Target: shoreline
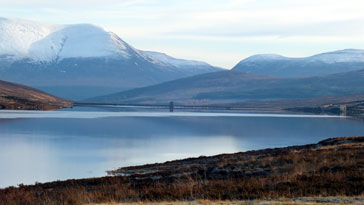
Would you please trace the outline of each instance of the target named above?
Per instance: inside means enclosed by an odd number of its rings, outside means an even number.
[[[115,175],[97,178],[75,179],[29,185],[0,189],[0,201],[11,203],[41,203],[55,204],[63,202],[82,203],[109,203],[113,202],[124,203],[136,202],[191,201],[201,200],[216,201],[237,201],[287,198],[344,196],[351,197],[364,195],[364,148],[364,137],[347,137],[345,138],[331,138],[320,142],[316,144],[250,151],[231,154],[224,154],[208,157],[191,158],[147,165],[119,168],[108,173]]]

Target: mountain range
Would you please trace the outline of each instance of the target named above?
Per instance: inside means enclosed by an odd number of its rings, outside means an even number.
[[[284,77],[304,77],[324,75],[359,70],[364,69],[364,50],[352,49],[345,49],[332,52],[324,53],[308,57],[300,58],[291,58],[273,54],[262,54],[249,57],[239,62],[232,70],[242,71],[254,74],[275,76]]]
[[[0,79],[29,85],[62,97],[73,99],[79,99],[137,87],[146,86],[193,75],[221,70],[222,69],[203,62],[178,59],[156,52],[146,52],[136,49],[128,44],[115,34],[97,26],[88,24],[66,25],[54,25],[24,20],[0,18]]]
[[[319,97],[326,96],[334,96],[364,93],[364,70],[341,73],[322,76],[295,78],[282,78],[269,76],[257,75],[235,70],[231,70],[198,75],[143,88],[134,89],[109,95],[94,98],[87,100],[90,102],[113,103],[120,103],[165,104],[172,100],[178,104],[191,105],[213,104],[228,103],[251,101],[267,101],[287,99],[298,99]]]
[[[343,94],[348,95],[363,92],[364,50],[352,49],[339,50],[303,58],[291,58],[273,54],[260,54],[249,57],[241,61],[231,70],[225,70],[200,61],[178,59],[159,52],[138,50],[127,43],[114,33],[97,26],[89,24],[63,25],[55,25],[25,20],[0,18],[0,79],[32,86],[54,95],[73,100],[90,99],[88,101],[116,103],[124,102],[145,103],[164,103],[171,101],[187,104],[227,103],[258,100],[266,100],[308,98]]]

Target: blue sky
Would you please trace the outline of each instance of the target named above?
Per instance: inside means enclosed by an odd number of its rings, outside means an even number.
[[[202,60],[214,65],[230,68],[242,59],[251,55],[261,53],[275,53],[295,57],[307,56],[322,52],[348,48],[364,49],[364,1],[360,0],[101,0],[0,0],[0,16],[10,18],[19,18],[61,24],[88,23],[96,24],[116,33],[127,42],[138,49],[160,51],[179,58]]]

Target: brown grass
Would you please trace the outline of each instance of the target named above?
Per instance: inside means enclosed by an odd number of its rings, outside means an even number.
[[[144,202],[214,200],[228,201],[243,200],[305,197],[346,196],[364,196],[364,137],[329,139],[318,144],[275,149],[270,149],[210,157],[203,157],[169,162],[165,163],[123,168],[109,172],[117,176],[88,179],[61,181],[30,186],[12,187],[0,190],[0,202],[4,204],[74,204],[95,203]]]
[[[3,81],[0,81],[0,109],[19,110],[51,110],[58,109],[71,106],[72,102],[67,100],[56,97],[36,89],[22,85]]]

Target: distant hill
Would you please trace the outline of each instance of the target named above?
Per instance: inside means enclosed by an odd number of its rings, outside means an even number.
[[[293,108],[304,107],[321,107],[332,105],[345,104],[364,101],[364,93],[360,93],[360,94],[338,95],[324,96],[320,97],[306,98],[288,99],[278,100],[267,100],[253,101],[241,102],[226,104],[220,104],[219,106],[235,107],[239,107],[263,109],[282,110]]]
[[[88,24],[64,25],[54,25],[25,20],[0,18],[0,80],[15,82],[32,86],[53,94],[70,99],[81,99],[94,96],[107,94],[118,91],[133,88],[151,85],[193,75],[222,70],[203,62],[176,59],[165,54],[154,52],[144,52],[131,46],[114,33],[97,26]]]
[[[19,110],[48,110],[57,109],[70,106],[71,102],[48,94],[36,89],[31,88],[23,85],[2,81],[0,81],[0,109]]]
[[[325,75],[337,73],[346,72],[364,69],[364,50],[347,49],[332,52],[324,53],[304,58],[291,58],[273,54],[269,54],[255,55],[247,58],[238,63],[232,70],[241,71],[254,74],[266,75],[282,77],[303,77]]]
[[[165,103],[172,101],[183,104],[209,104],[264,100],[298,99],[307,98],[364,93],[364,70],[322,76],[301,78],[280,78],[255,75],[233,70],[234,71],[226,71],[203,74],[195,76],[172,81],[152,86],[131,90],[110,95],[103,96],[90,99],[88,101],[93,102],[116,103]]]

